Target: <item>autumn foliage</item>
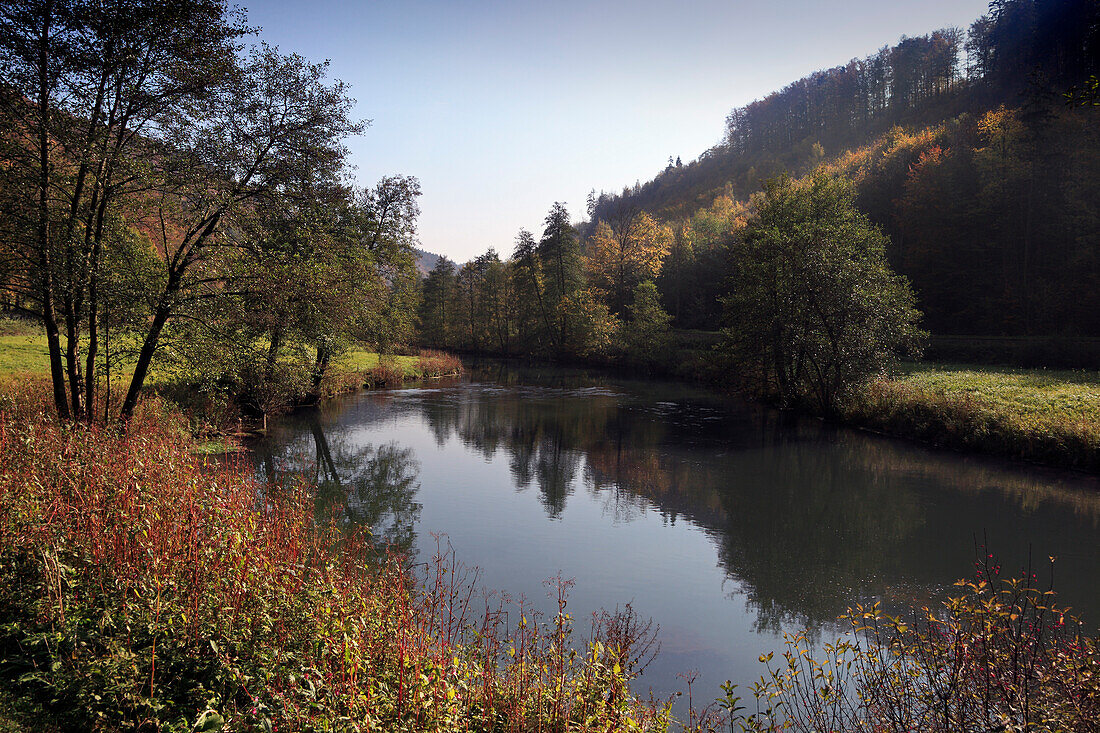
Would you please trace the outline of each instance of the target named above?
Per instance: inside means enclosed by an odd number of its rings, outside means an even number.
[[[565,730],[634,730],[660,724],[659,710],[639,705],[626,686],[645,656],[644,626],[630,613],[594,617],[588,639],[573,642],[573,621],[566,609],[566,583],[560,584],[558,612],[548,619],[473,586],[473,577],[443,548],[423,574],[411,573],[397,555],[381,562],[367,535],[348,535],[315,520],[310,486],[275,489],[258,482],[246,466],[194,457],[190,439],[172,413],[145,402],[126,431],[60,424],[39,407],[48,395],[29,391],[0,403],[0,567],[6,580],[0,591],[0,651],[6,660],[1,673],[19,716],[39,729],[122,730]]]

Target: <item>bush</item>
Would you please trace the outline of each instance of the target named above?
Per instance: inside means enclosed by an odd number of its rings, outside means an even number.
[[[1080,623],[1056,605],[1052,588],[1039,589],[1035,574],[1001,579],[999,568],[986,557],[974,579],[955,583],[961,592],[936,609],[924,608],[910,622],[884,613],[878,604],[857,607],[841,618],[850,625],[850,633],[835,643],[822,646],[823,656],[815,659],[805,634],[786,636],[786,650],[778,664],[770,654],[761,658],[768,671],[753,689],[757,711],[748,714],[729,684],[719,706],[727,711],[730,731],[736,725],[745,731],[919,731],[933,733],[1005,731],[1100,731],[1100,659],[1096,638],[1087,634]]]

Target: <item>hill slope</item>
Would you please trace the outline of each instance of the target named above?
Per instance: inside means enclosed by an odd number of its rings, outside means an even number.
[[[590,202],[591,221],[622,219],[624,212],[645,210],[678,225],[678,238],[661,278],[662,297],[682,328],[712,328],[716,325],[722,268],[715,265],[724,240],[748,200],[765,180],[786,173],[799,177],[819,168],[851,177],[858,185],[860,206],[892,237],[891,263],[914,281],[930,326],[935,332],[1010,335],[1100,335],[1100,128],[1097,107],[1068,107],[1062,94],[1100,70],[1100,4],[1086,0],[1002,0],[965,32],[951,28],[901,41],[866,58],[810,75],[729,114],[725,138],[692,163],[670,166],[651,181],[617,195],[601,194]]]

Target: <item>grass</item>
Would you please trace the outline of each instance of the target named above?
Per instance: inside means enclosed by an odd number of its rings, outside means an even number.
[[[956,364],[922,364],[908,363],[902,365],[893,378],[898,383],[953,397],[974,399],[1023,419],[1100,422],[1100,371],[1027,369],[1004,367],[982,368]]]
[[[367,372],[379,368],[381,364],[381,358],[378,353],[360,349],[352,349],[339,361],[337,366],[350,371]],[[411,378],[417,376],[417,356],[397,355],[388,358],[392,360],[392,364],[404,374]]]
[[[0,375],[21,374],[49,374],[49,358],[45,334],[21,329],[17,330],[9,326],[5,328],[0,328]]]
[[[406,381],[456,375],[462,373],[462,364],[458,359],[442,352],[423,351],[416,355],[381,354],[354,346],[334,362],[321,388],[322,397],[362,388],[398,386]],[[50,367],[46,336],[36,324],[27,321],[0,319],[0,380],[9,381],[14,378],[48,378]],[[235,409],[225,408],[217,399],[213,405],[208,405],[209,395],[199,396],[191,382],[158,370],[155,360],[146,383],[150,391],[170,396],[201,414],[215,414],[214,423],[233,423]],[[112,389],[119,394],[125,392],[131,372],[125,363],[112,368]],[[199,451],[216,452],[217,446],[202,446]]]
[[[846,406],[844,416],[849,422],[903,437],[915,438],[949,447],[1003,455],[1014,458],[1091,471],[1100,471],[1100,372],[1005,368],[976,368],[964,365],[904,364],[891,377],[875,381]]]
[[[354,379],[365,379],[363,386],[394,386],[405,381],[456,375],[462,373],[462,365],[460,360],[444,352],[424,350],[415,355],[383,355],[361,349],[351,349],[336,365],[337,380],[340,374],[350,375]]]
[[[25,374],[48,375],[50,366],[46,336],[36,324],[12,320],[0,320],[0,375]],[[355,372],[369,372],[377,369],[385,363],[409,378],[419,378],[424,376],[420,355],[383,355],[361,348],[352,348],[336,364],[337,369]]]

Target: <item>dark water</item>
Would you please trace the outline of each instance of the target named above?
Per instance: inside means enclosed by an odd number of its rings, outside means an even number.
[[[977,545],[987,544],[1007,572],[1016,572],[1031,559],[1046,579],[1050,554],[1061,601],[1081,612],[1092,629],[1100,625],[1100,482],[1091,478],[925,448],[787,416],[685,385],[620,379],[576,370],[520,369],[495,365],[476,369],[463,380],[400,390],[361,393],[282,419],[254,453],[260,469],[271,477],[301,472],[318,481],[317,511],[372,527],[376,537],[427,561],[435,551],[437,533],[444,533],[460,559],[479,568],[479,583],[549,609],[546,580],[558,574],[575,580],[569,608],[576,619],[627,603],[660,625],[661,652],[638,686],[663,694],[685,687],[681,674],[698,673],[695,694],[713,698],[726,678],[747,685],[760,675],[759,653],[781,648],[781,632],[808,627],[826,636],[837,628],[834,620],[852,603],[877,599],[893,611],[936,599],[955,579],[972,575]]]

